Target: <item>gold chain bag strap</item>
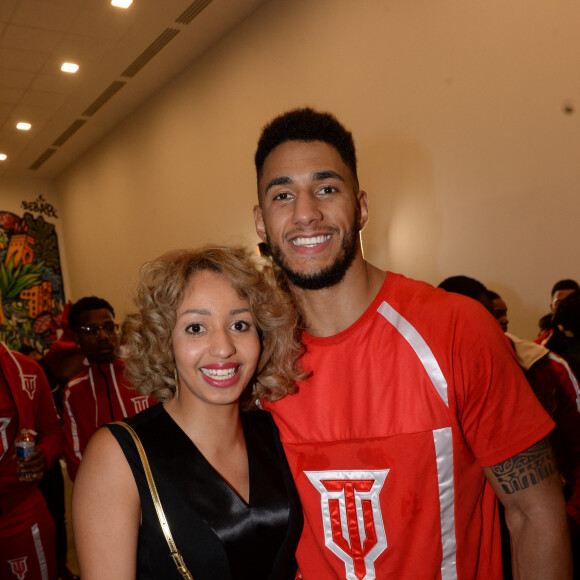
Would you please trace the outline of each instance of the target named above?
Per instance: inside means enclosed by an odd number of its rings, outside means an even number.
[[[122,421],[118,421],[111,424],[119,425],[123,427],[129,432],[133,439],[137,448],[144,470],[152,498],[162,530],[170,550],[170,554],[176,566],[178,571],[185,580],[194,580],[184,561],[181,553],[176,546],[168,523],[165,516],[146,454],[142,444],[137,434],[131,426]]]

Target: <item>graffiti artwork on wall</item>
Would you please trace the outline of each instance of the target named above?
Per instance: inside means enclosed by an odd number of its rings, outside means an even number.
[[[42,215],[35,216],[27,211],[22,217],[7,211],[0,211],[0,339],[14,350],[19,350],[23,347],[30,347],[43,354],[56,338],[56,331],[59,326],[64,303],[64,294],[58,240],[54,225],[46,222]],[[22,204],[24,208],[47,215],[47,205],[52,209],[52,217],[57,217],[54,209],[40,197],[34,202]]]

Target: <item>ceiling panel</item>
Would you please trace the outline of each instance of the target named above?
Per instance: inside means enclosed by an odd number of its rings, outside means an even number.
[[[0,185],[3,177],[35,176],[54,178],[133,111],[267,0],[135,0],[128,11],[112,7],[109,0],[0,0],[0,153],[8,154],[8,159],[0,163]],[[60,66],[65,59],[80,64],[79,72],[74,75],[60,72]],[[33,124],[31,131],[23,133],[15,129],[16,120],[27,120]]]

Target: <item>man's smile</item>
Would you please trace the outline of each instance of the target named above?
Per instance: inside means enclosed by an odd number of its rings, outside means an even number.
[[[301,237],[294,239],[291,243],[295,246],[315,247],[317,245],[325,242],[331,238],[331,234],[322,235],[310,237]]]

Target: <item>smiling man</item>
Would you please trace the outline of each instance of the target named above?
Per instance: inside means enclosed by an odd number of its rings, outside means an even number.
[[[65,453],[69,477],[74,481],[83,453],[90,438],[103,424],[133,416],[150,405],[149,398],[135,392],[124,376],[124,361],[118,357],[119,342],[118,335],[118,327],[114,319],[114,310],[106,300],[94,296],[80,299],[70,308],[68,320],[71,329],[85,356],[84,369],[67,383],[63,398],[63,412],[65,436]]]
[[[312,372],[295,394],[265,405],[275,418],[305,511],[305,526],[296,557],[305,580],[325,578],[365,579],[390,578],[488,579],[501,577],[501,555],[496,496],[503,502],[514,545],[515,578],[570,578],[571,568],[564,502],[552,452],[545,438],[554,426],[526,383],[495,320],[478,303],[377,268],[363,258],[359,234],[368,220],[368,197],[358,184],[355,149],[352,137],[332,115],[301,108],[276,118],[263,130],[256,154],[259,204],[253,208],[257,232],[285,277],[304,320],[305,370]]]

